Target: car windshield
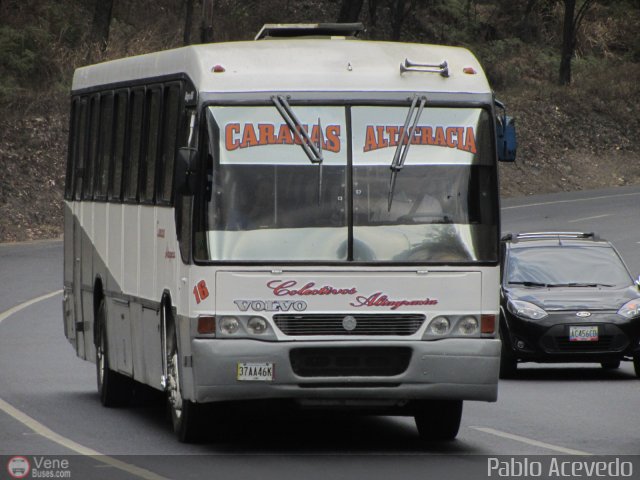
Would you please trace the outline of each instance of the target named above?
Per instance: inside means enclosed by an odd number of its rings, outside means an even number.
[[[489,114],[480,108],[425,108],[411,141],[412,146],[401,167],[393,171],[391,165],[409,107],[289,105],[277,100],[285,115],[274,106],[214,106],[207,109],[208,134],[210,145],[203,213],[196,230],[196,258],[208,261],[249,261],[450,263],[497,262],[498,240],[497,195],[494,148]],[[321,162],[304,150],[315,145],[321,152]],[[292,133],[297,127],[308,132],[309,140],[305,141]],[[392,171],[396,175],[395,188],[389,187]],[[289,109],[296,117],[288,126]]]
[[[506,275],[507,283],[513,285],[522,285],[530,287],[548,287],[567,286],[571,287],[592,286],[606,286],[617,287],[628,286],[631,282],[630,274],[613,248],[598,246],[555,246],[551,247],[518,247],[510,250],[506,266]]]

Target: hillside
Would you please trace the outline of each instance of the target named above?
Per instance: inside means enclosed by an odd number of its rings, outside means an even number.
[[[365,23],[369,39],[392,39],[397,25],[391,6],[406,3],[399,40],[467,46],[479,57],[499,98],[507,104],[509,114],[517,118],[519,141],[518,160],[515,165],[501,165],[501,192],[507,196],[602,187],[640,183],[640,149],[633,139],[640,128],[640,46],[640,4],[631,0],[596,0],[585,16],[578,33],[571,86],[557,86],[563,8],[561,1],[510,0],[414,0],[410,2],[379,1],[375,12],[370,9],[371,0],[366,0],[359,19]],[[87,63],[183,45],[185,0],[115,1],[106,52],[89,43],[95,1],[85,0],[3,0],[0,4],[0,222],[0,242],[57,237],[62,231],[62,196],[68,127],[68,91],[74,68]],[[335,0],[195,0],[191,38],[195,42],[202,17],[202,1],[213,4],[213,36],[215,41],[251,39],[263,23],[328,22],[337,20],[341,1]]]

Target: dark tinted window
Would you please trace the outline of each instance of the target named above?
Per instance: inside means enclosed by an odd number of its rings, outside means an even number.
[[[130,140],[129,144],[128,157],[126,162],[125,171],[126,186],[125,191],[125,199],[130,200],[136,200],[137,198],[139,171],[139,165],[141,149],[144,96],[144,89],[133,90],[131,97],[131,105],[129,119],[130,119],[129,126]]]
[[[91,98],[90,109],[90,118],[89,137],[88,139],[89,145],[87,161],[84,178],[85,184],[83,190],[83,199],[93,199],[94,189],[98,159],[99,128],[100,112],[100,98],[98,94]]]
[[[157,160],[158,154],[158,137],[160,126],[161,100],[162,89],[158,88],[152,88],[147,93],[147,107],[148,111],[147,120],[146,150],[145,154],[144,173],[142,188],[140,195],[140,200],[144,202],[153,202],[154,198],[154,192]]]
[[[164,202],[170,202],[172,198],[173,174],[179,116],[180,110],[180,85],[176,84],[165,87],[165,95],[161,157],[162,170],[160,175],[161,181],[159,188],[159,199]]]
[[[65,199],[70,200],[73,195],[73,185],[75,174],[75,163],[77,156],[76,140],[78,133],[78,127],[80,116],[80,99],[74,99],[71,105],[69,140],[68,146],[67,164],[65,182],[65,191],[64,195]]]
[[[102,94],[100,102],[100,127],[99,146],[98,163],[96,169],[98,176],[96,185],[95,198],[104,200],[106,198],[109,178],[109,174],[111,166],[113,122],[113,94]]]
[[[87,98],[82,98],[79,103],[78,121],[76,129],[74,133],[73,149],[74,153],[74,167],[75,171],[73,187],[74,191],[74,197],[77,201],[81,199],[84,176],[84,170],[86,157],[87,121]]]
[[[511,249],[508,256],[506,279],[509,284],[535,283],[556,286],[573,284],[577,286],[586,285],[597,285],[626,286],[632,283],[630,275],[619,257],[613,248],[602,246],[566,246],[532,247],[519,247]]]
[[[125,146],[127,123],[127,111],[128,91],[124,90],[116,93],[114,106],[115,110],[114,114],[115,118],[114,133],[113,160],[113,171],[111,177],[111,184],[110,188],[109,199],[120,200],[122,195],[122,186],[123,166],[126,151]]]

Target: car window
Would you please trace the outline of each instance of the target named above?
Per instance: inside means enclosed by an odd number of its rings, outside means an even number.
[[[597,246],[554,246],[550,247],[520,247],[510,249],[506,265],[506,281],[511,284],[526,283],[534,284],[579,286],[584,285],[626,286],[632,283],[631,276],[620,258],[613,248]]]

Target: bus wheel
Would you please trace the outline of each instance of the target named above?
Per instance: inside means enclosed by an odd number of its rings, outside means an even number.
[[[633,356],[633,361],[634,369],[636,376],[640,378],[640,355],[638,354],[637,354]]]
[[[432,401],[423,401],[418,403],[415,418],[416,425],[421,439],[427,441],[451,441],[455,439],[458,433],[462,414],[462,408],[463,404],[462,400],[436,400]]]
[[[129,378],[110,369],[108,343],[106,331],[106,323],[105,302],[102,298],[98,309],[95,328],[97,329],[96,360],[97,384],[98,391],[101,403],[106,407],[113,407],[122,406],[128,404],[131,399],[133,392],[133,381]]]
[[[183,398],[181,386],[179,366],[179,354],[177,344],[177,339],[174,332],[173,340],[167,351],[167,398],[174,432],[180,442],[187,443],[196,443],[203,440],[202,418],[203,416],[203,407],[196,403]]]

